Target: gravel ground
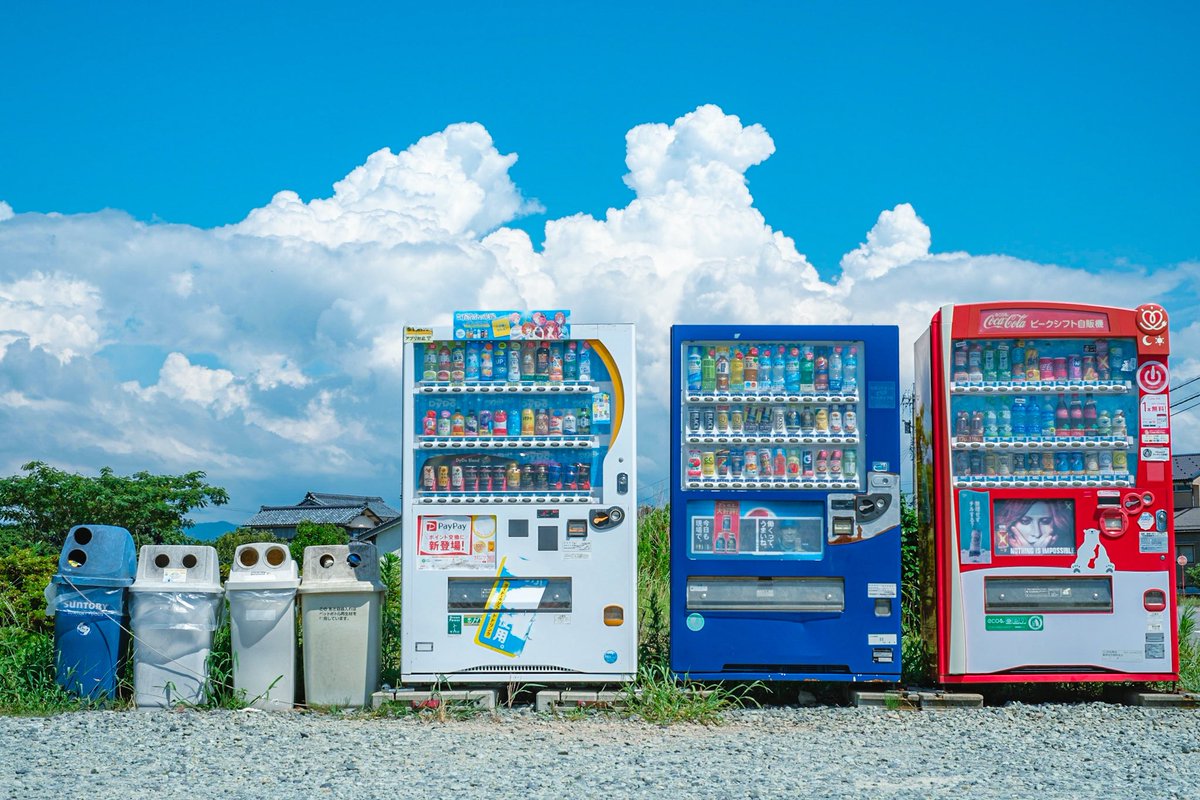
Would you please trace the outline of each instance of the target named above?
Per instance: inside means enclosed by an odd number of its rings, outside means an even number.
[[[1200,717],[1195,710],[1163,710],[1085,703],[1068,705],[1011,705],[994,708],[926,712],[843,708],[778,708],[729,712],[722,726],[677,725],[665,727],[604,715],[575,719],[553,718],[520,708],[465,720],[380,719],[367,716],[252,712],[83,712],[48,718],[0,718],[0,798],[228,798],[519,798],[635,797],[690,798],[760,797],[978,798],[1191,798],[1200,788]]]

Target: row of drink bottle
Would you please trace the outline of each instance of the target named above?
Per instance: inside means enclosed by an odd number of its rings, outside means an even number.
[[[1020,383],[1025,382],[1086,383],[1127,381],[1136,365],[1136,354],[1131,352],[1128,359],[1121,342],[1098,339],[1092,344],[1084,346],[1084,352],[1060,356],[1041,355],[1034,343],[1019,339],[1012,343],[1003,341],[987,343],[959,341],[954,343],[952,380],[957,383]]]
[[[565,464],[555,460],[541,459],[530,462],[513,461],[498,465],[480,465],[453,463],[427,464],[422,468],[421,487],[424,492],[502,493],[524,491],[589,491],[591,487],[590,474],[592,465],[578,462]]]
[[[991,398],[983,409],[971,411],[962,410],[955,412],[954,435],[959,442],[979,442],[1009,439],[1040,439],[1070,437],[1092,437],[1124,439],[1127,435],[1127,422],[1123,411],[1117,408],[1111,415],[1107,409],[1098,409],[1096,402],[1090,394],[1083,401],[1078,394],[1072,394],[1068,402],[1066,394],[1058,394],[1056,403],[1048,397],[1020,396],[1011,399]]]
[[[956,451],[953,456],[954,476],[1013,477],[1044,477],[1055,478],[1073,476],[1126,476],[1130,473],[1127,452],[1122,449],[1061,452],[1051,452],[1011,453],[990,451],[986,453],[976,451],[970,452]]]
[[[480,341],[432,343],[424,346],[422,380],[428,382],[506,382],[511,383],[592,381],[592,350],[588,341],[569,341],[535,342]]]
[[[835,450],[748,448],[747,449],[689,450],[686,471],[687,478],[693,480],[719,480],[724,479],[749,481],[796,482],[804,480],[857,480],[857,454],[855,449]]]
[[[851,395],[857,391],[857,347],[851,346],[843,353],[843,346],[821,347],[797,343],[748,345],[689,346],[687,361],[687,391],[692,392],[717,393],[721,392],[773,394],[826,392]]]
[[[688,408],[686,425],[689,435],[761,435],[776,436],[810,434],[853,435],[857,433],[857,414],[854,405],[804,405],[794,404],[764,405],[749,404],[745,405],[720,405]]]
[[[444,437],[566,436],[591,436],[591,410],[586,406],[576,408],[536,404],[512,409],[498,408],[477,410],[470,408],[465,413],[459,408],[430,408],[422,420],[422,435]]]

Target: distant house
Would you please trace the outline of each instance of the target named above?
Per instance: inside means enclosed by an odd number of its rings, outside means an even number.
[[[344,528],[352,539],[361,539],[365,533],[386,524],[399,521],[400,512],[387,505],[383,497],[310,492],[298,504],[283,506],[261,506],[259,511],[244,523],[241,527],[268,531],[281,539],[290,539],[295,536],[297,524],[305,521],[336,525]]]
[[[1200,555],[1200,454],[1175,455],[1172,460],[1174,505],[1174,523],[1176,547],[1176,556],[1185,556],[1189,567],[1197,564],[1197,559]],[[1187,588],[1185,570],[1177,568],[1176,573],[1179,588]]]
[[[393,519],[382,523],[374,528],[364,531],[358,536],[358,540],[372,543],[376,545],[378,552],[381,556],[387,553],[393,553],[400,557],[402,543],[401,539],[402,529],[402,518],[398,516]]]

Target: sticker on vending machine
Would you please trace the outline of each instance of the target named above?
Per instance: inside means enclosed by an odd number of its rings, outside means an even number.
[[[1152,462],[1165,462],[1170,461],[1170,449],[1167,447],[1145,446],[1140,448],[1140,456],[1143,461]]]
[[[1149,394],[1142,397],[1140,401],[1140,427],[1144,429],[1165,429],[1169,427],[1169,415],[1167,394]]]

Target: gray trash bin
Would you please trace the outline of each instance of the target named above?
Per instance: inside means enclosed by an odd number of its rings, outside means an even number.
[[[134,700],[139,708],[168,707],[179,704],[197,704],[205,702],[209,658],[214,633],[220,622],[224,596],[221,588],[217,553],[214,547],[151,545],[140,548],[137,578],[131,587],[131,624],[134,641]]]
[[[297,566],[286,546],[276,543],[253,543],[238,546],[225,588],[229,603],[233,665],[233,685],[251,706],[267,710],[284,710],[293,708],[295,697],[295,596],[300,583]]]
[[[378,554],[374,545],[366,543],[305,547],[303,575],[300,586],[303,641],[303,657],[306,703],[310,705],[368,706],[378,686],[380,666],[381,609],[385,588],[380,579]]]

